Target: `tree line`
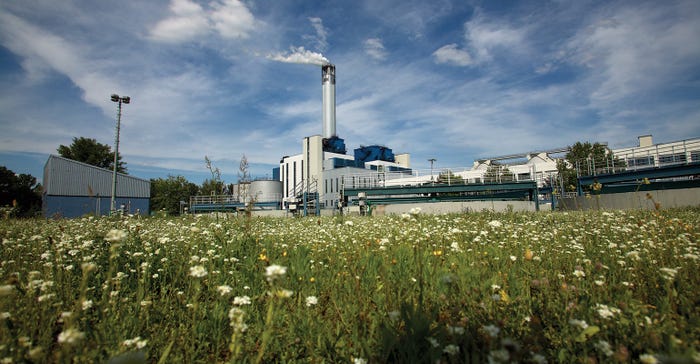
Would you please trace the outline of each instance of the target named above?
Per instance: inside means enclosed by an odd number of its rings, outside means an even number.
[[[211,173],[211,178],[205,180],[201,186],[191,182],[181,175],[151,179],[150,208],[151,212],[162,211],[170,215],[181,214],[182,202],[188,202],[191,195],[230,194],[234,186],[225,184],[221,177],[219,169],[213,166],[209,158],[205,156],[205,165]],[[35,177],[28,174],[17,174],[3,166],[0,166],[0,206],[2,214],[20,217],[37,216],[41,214],[42,193],[43,189]],[[575,190],[578,176],[587,175],[587,171],[577,167],[591,160],[601,161],[611,159],[620,166],[624,167],[624,163],[612,156],[606,146],[600,143],[578,142],[570,147],[566,157],[558,161],[559,183],[568,191]],[[56,149],[60,156],[110,170],[114,169],[114,154],[109,145],[99,143],[94,139],[81,137],[73,139],[69,146],[61,145]],[[245,182],[250,180],[247,157],[242,156],[239,169],[239,181]],[[506,177],[512,177],[512,172],[502,166],[489,166],[495,169],[486,175],[492,177],[497,174],[499,180]],[[439,174],[438,182],[462,183],[461,178],[451,174]],[[126,164],[118,152],[117,157],[117,171],[127,174]]]
[[[202,185],[198,185],[189,181],[182,175],[150,179],[151,184],[150,199],[150,211],[162,211],[170,215],[178,215],[181,211],[180,201],[189,202],[190,196],[229,193],[232,189],[232,185],[226,185],[221,178],[218,168],[212,167],[211,162],[205,157],[206,166],[212,171],[212,178],[204,181]],[[18,174],[4,166],[0,166],[0,216],[17,217],[34,217],[41,216],[43,187],[38,183],[35,177],[29,174]],[[62,157],[110,170],[114,169],[114,155],[111,146],[97,142],[94,138],[74,137],[70,145],[60,145],[57,149],[58,154]],[[128,174],[126,163],[122,159],[122,155],[117,153],[117,172]],[[248,167],[247,160],[244,155],[241,162],[241,172],[243,179],[248,178]]]

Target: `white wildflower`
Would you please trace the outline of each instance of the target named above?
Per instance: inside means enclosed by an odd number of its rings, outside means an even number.
[[[436,339],[432,337],[428,337],[427,340],[431,345],[434,348],[438,348],[440,345],[437,339]]]
[[[598,350],[602,352],[605,356],[609,357],[613,355],[614,353],[612,349],[610,344],[607,341],[603,340],[599,340],[598,342],[594,343],[594,347]]]
[[[306,296],[305,303],[307,307],[309,307],[317,304],[318,302],[318,300],[316,296],[308,296],[307,298]]]
[[[498,336],[498,335],[500,332],[500,328],[492,324],[484,326],[482,328],[489,336],[494,337]]]
[[[660,362],[658,360],[654,355],[650,354],[643,354],[639,356],[639,358],[640,362],[644,364],[656,364]]]
[[[228,316],[230,320],[230,325],[236,332],[240,333],[246,331],[248,326],[244,323],[245,312],[239,308],[233,306],[229,312]]]
[[[111,243],[115,243],[119,242],[123,240],[127,237],[127,232],[122,230],[116,229],[111,229],[106,235],[104,239],[109,242]]]
[[[85,337],[84,333],[72,328],[69,328],[59,334],[57,340],[59,344],[66,344],[71,345],[76,343],[81,340]]]
[[[287,268],[279,265],[274,264],[267,267],[266,266],[266,270],[265,275],[268,282],[272,282],[284,276],[286,273]]]
[[[571,319],[570,319],[569,322],[570,325],[577,327],[584,330],[589,327],[585,320]]]
[[[197,266],[190,267],[190,271],[189,275],[196,278],[201,278],[205,277],[208,273],[206,269],[202,266],[201,265],[197,265]]]
[[[677,269],[669,268],[661,268],[658,270],[660,270],[664,279],[671,281],[673,280],[678,272],[678,270]]]
[[[93,301],[91,300],[84,300],[82,303],[82,310],[84,311],[88,310],[93,307]]]
[[[234,299],[233,304],[237,306],[245,305],[249,305],[251,304],[251,300],[249,296],[235,296]]]
[[[460,351],[458,346],[453,344],[448,344],[443,350],[443,352],[449,355],[455,355],[459,353],[459,351]]]
[[[222,296],[224,296],[228,294],[232,291],[232,287],[231,287],[227,285],[221,285],[217,287],[217,292]]]
[[[596,310],[598,314],[601,318],[608,319],[609,319],[615,316],[615,314],[619,314],[621,312],[620,309],[614,307],[610,307],[606,305],[602,304],[596,304]]]
[[[502,223],[500,221],[496,220],[492,220],[487,224],[493,228],[498,228],[502,226]]]

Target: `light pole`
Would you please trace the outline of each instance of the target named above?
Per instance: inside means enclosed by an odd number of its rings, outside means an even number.
[[[120,96],[116,94],[111,94],[111,101],[118,103],[118,108],[116,129],[114,159],[113,168],[112,189],[111,193],[110,216],[116,209],[116,190],[117,178],[118,156],[119,143],[120,125],[121,114],[122,104],[130,104],[130,96]]]
[[[436,160],[435,158],[431,158],[427,160],[430,162],[431,168],[431,183],[433,180],[433,165]]]

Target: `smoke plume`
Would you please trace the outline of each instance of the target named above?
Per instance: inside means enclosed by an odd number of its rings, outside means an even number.
[[[284,53],[280,53],[268,55],[267,58],[276,61],[288,63],[310,64],[315,65],[323,66],[324,65],[331,64],[329,60],[321,54],[307,50],[303,47],[291,47],[290,52]]]

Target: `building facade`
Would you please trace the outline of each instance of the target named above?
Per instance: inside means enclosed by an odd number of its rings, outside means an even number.
[[[43,216],[48,217],[58,217],[71,218],[86,215],[110,215],[111,195],[113,180],[113,171],[57,156],[51,155],[45,163],[43,181],[44,190],[43,197]],[[123,174],[117,172],[116,194],[115,199],[117,208],[126,213],[147,215],[149,211],[150,193],[150,181]]]

